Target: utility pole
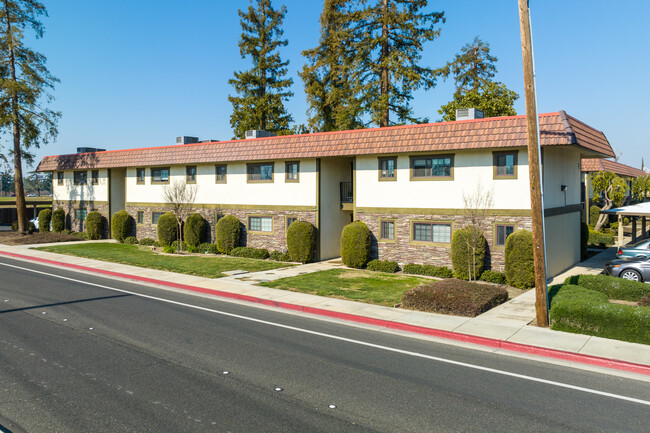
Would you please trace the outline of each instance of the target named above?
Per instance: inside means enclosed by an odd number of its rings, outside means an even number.
[[[544,237],[544,220],[542,201],[541,172],[539,158],[538,114],[537,116],[531,30],[528,0],[518,0],[519,8],[525,93],[528,154],[531,200],[531,207],[533,238],[534,266],[536,298],[536,317],[538,326],[544,327],[549,326],[546,275]]]

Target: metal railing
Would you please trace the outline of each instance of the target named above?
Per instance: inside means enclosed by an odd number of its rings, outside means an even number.
[[[351,182],[340,182],[340,202],[343,203],[353,203],[353,183]]]

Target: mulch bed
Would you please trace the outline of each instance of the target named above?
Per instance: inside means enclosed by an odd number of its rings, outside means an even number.
[[[29,235],[22,236],[13,231],[4,231],[0,233],[0,244],[11,245],[23,245],[47,243],[76,241],[83,240],[78,236],[63,233],[47,232],[39,233],[41,232],[35,232]]]

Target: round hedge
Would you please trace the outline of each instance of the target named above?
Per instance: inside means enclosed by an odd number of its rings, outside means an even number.
[[[167,212],[159,217],[157,225],[158,240],[162,246],[170,246],[173,242],[177,241],[178,233],[178,221],[175,214],[172,212]]]
[[[486,249],[487,243],[485,238],[481,230],[474,226],[467,226],[453,232],[451,247],[451,256],[453,272],[456,278],[467,280],[470,278],[470,269],[472,279],[478,279],[483,271],[485,264]]]
[[[520,230],[513,233],[507,237],[505,247],[505,273],[509,285],[525,289],[535,286],[533,247],[533,238],[531,232],[524,230]]]
[[[111,229],[112,237],[120,242],[124,242],[127,237],[131,235],[131,230],[133,222],[133,219],[124,209],[113,214],[111,225]]]
[[[103,227],[103,218],[100,212],[96,211],[92,211],[87,214],[86,221],[86,232],[88,239],[93,240],[97,240],[102,238]]]
[[[306,221],[301,221],[297,220],[292,223],[287,230],[286,239],[288,251],[292,261],[303,263],[307,263],[312,262],[314,258],[316,239],[316,228],[310,223]]]
[[[52,210],[50,209],[44,209],[39,212],[38,216],[39,226],[39,232],[49,232],[52,219]]]
[[[356,221],[344,226],[341,237],[341,256],[343,263],[347,266],[355,268],[363,268],[368,262],[370,258],[371,237],[371,233],[366,224],[360,221]]]
[[[592,205],[589,209],[589,227],[594,228],[600,216],[601,207],[600,209],[600,207],[596,205]]]
[[[220,253],[227,254],[236,247],[239,246],[241,230],[241,222],[234,216],[228,215],[218,220],[215,233],[217,248]]]
[[[66,229],[65,228],[65,211],[62,209],[56,209],[52,214],[52,230],[55,232],[61,232]]]
[[[193,213],[187,217],[183,229],[184,239],[187,244],[191,246],[197,246],[200,244],[205,242],[205,235],[207,226],[207,222],[200,213]]]

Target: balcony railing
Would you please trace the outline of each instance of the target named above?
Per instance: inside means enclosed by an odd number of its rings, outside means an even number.
[[[351,182],[340,182],[340,202],[343,203],[353,203],[353,183]]]

